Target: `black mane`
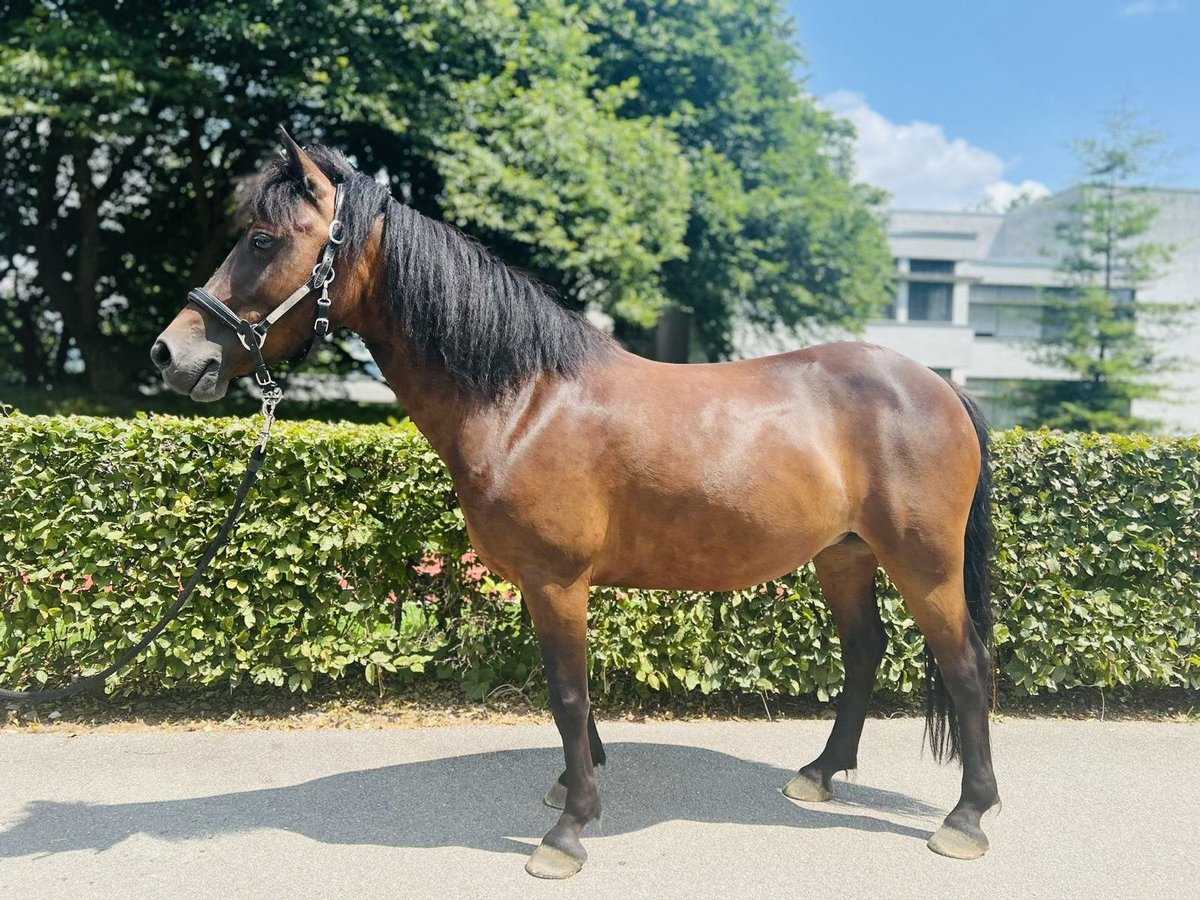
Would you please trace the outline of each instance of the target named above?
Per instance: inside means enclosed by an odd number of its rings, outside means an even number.
[[[355,256],[363,249],[377,217],[383,217],[383,243],[391,314],[407,332],[424,361],[440,363],[460,386],[481,397],[492,398],[515,387],[538,373],[551,372],[569,377],[578,373],[587,362],[612,348],[612,341],[578,314],[563,308],[532,278],[509,267],[453,227],[428,218],[394,200],[384,186],[353,169],[339,151],[315,144],[305,150],[332,182],[345,184],[342,214],[347,236],[338,256]],[[250,190],[243,207],[254,218],[286,228],[293,224],[304,189],[283,158],[272,162]]]

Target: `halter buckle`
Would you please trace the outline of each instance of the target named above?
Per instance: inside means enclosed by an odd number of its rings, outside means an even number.
[[[328,242],[336,246],[342,244],[345,236],[343,224],[339,218],[334,218],[330,223],[328,227]]]
[[[331,326],[329,315],[332,303],[328,295],[328,282],[322,288],[322,293],[317,301],[317,313],[314,323],[314,331],[318,337],[324,337],[329,331]]]

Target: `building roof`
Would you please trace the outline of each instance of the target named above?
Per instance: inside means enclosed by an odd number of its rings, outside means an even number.
[[[1064,218],[1067,208],[1078,198],[1080,190],[1077,186],[1004,213],[956,212],[904,209],[892,210],[889,215],[889,237],[895,253],[919,258],[929,256],[996,265],[1041,268],[1051,267],[1064,254],[1054,228]],[[1147,188],[1144,195],[1158,206],[1160,211],[1146,237],[1147,241],[1172,245],[1178,256],[1188,257],[1200,254],[1200,189]]]

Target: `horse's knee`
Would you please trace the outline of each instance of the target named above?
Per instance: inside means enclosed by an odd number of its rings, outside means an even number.
[[[586,722],[590,711],[590,701],[586,690],[581,691],[572,687],[552,684],[550,694],[550,702],[551,710],[557,720],[561,719],[571,722]]]

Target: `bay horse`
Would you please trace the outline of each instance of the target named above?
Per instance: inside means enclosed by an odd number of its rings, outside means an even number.
[[[589,701],[585,630],[590,585],[713,592],[742,589],[782,576],[812,561],[841,642],[846,681],[828,744],[783,790],[800,802],[830,800],[834,773],[854,769],[868,702],[887,642],[874,593],[878,567],[890,575],[927,642],[926,733],[935,756],[963,762],[961,796],[928,847],[955,858],[976,858],[989,847],[979,819],[999,802],[989,738],[989,560],[992,538],[987,431],[976,404],[932,371],[898,353],[859,342],[835,343],[757,359],[704,365],[667,365],[635,356],[461,233],[406,207],[330,147],[301,148],[281,129],[287,155],[268,165],[247,200],[248,229],[203,289],[247,322],[274,325],[261,351],[269,364],[296,354],[312,334],[313,298],[294,291],[339,230],[338,273],[323,312],[361,337],[404,408],[449,468],[474,549],[486,566],[518,585],[536,630],[566,765],[544,802],[563,811],[526,863],[530,874],[551,879],[572,876],[587,860],[580,832],[602,812],[594,768],[606,760]],[[255,371],[251,355],[232,327],[190,302],[161,334],[150,353],[167,386],[200,402],[219,399],[232,380]],[[310,314],[270,317],[287,299]]]

